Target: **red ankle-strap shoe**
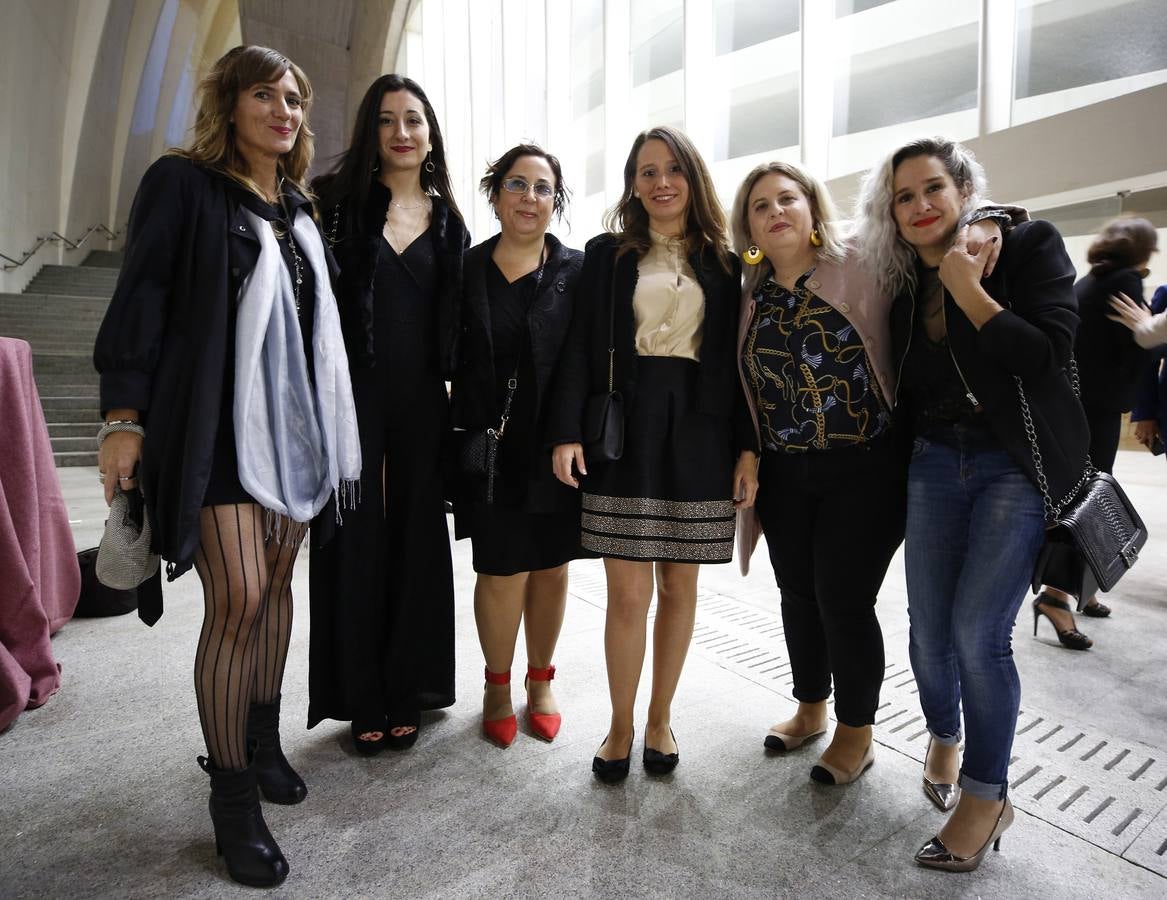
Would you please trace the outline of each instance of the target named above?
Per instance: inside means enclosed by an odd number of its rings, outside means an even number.
[[[534,712],[531,708],[528,695],[527,717],[530,727],[537,736],[548,742],[553,741],[560,729],[562,721],[560,713],[547,714]],[[555,675],[555,668],[552,664],[543,669],[538,669],[528,666],[525,689],[528,681],[551,681]]]
[[[487,738],[502,748],[507,748],[512,744],[517,734],[517,718],[513,713],[503,718],[492,720],[483,720],[483,732]],[[510,671],[496,674],[485,668],[485,679],[487,684],[500,685],[510,685]]]

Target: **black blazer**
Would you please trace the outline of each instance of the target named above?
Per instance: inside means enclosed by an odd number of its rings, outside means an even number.
[[[497,235],[469,249],[465,255],[463,274],[464,293],[458,366],[452,383],[451,404],[451,424],[456,428],[475,430],[497,425],[501,413],[495,392],[497,377],[492,340],[490,301],[487,291],[487,273],[493,251],[499,239]],[[584,257],[582,252],[566,247],[549,233],[546,237],[548,253],[538,295],[533,299],[528,315],[531,359],[535,374],[535,399],[536,421],[542,419],[555,372],[572,317],[573,303]]]
[[[363,215],[355,218],[349,215],[344,203],[323,212],[325,229],[340,268],[336,295],[350,366],[355,369],[373,367],[376,359],[373,330],[374,281],[380,243],[390,199],[389,190],[377,180],[371,186]],[[441,197],[433,196],[431,228],[436,236],[436,261],[439,274],[438,307],[439,361],[443,376],[450,379],[455,367],[462,287],[463,254],[471,239],[463,222]]]
[[[259,242],[241,213],[246,189],[233,180],[187,159],[169,155],[154,162],[143,176],[131,210],[125,255],[117,286],[97,336],[93,361],[100,375],[101,409],[130,408],[139,410],[145,433],[138,475],[153,528],[153,550],[166,558],[169,581],[190,569],[199,540],[199,514],[209,477],[221,405],[225,367],[234,363],[228,357],[229,317],[234,315],[238,290],[259,259]],[[311,209],[308,199],[291,190],[291,205]],[[337,272],[326,246],[325,255],[334,280]]]
[[[610,298],[615,302],[613,387],[624,395],[626,411],[633,406],[636,388],[635,320],[632,301],[638,278],[638,255],[630,251],[617,258],[620,237],[605,233],[591,239],[586,246],[572,324],[564,351],[547,428],[548,446],[582,441],[582,415],[588,396],[608,391]],[[740,263],[735,259],[730,272],[725,272],[712,249],[707,246],[700,254],[691,254],[688,259],[706,299],[697,388],[697,410],[706,414],[729,417],[737,405],[744,402],[736,365],[736,332],[741,294]],[[752,434],[739,436],[735,427],[735,441],[740,449],[754,446]]]
[[[538,294],[533,298],[528,314],[530,361],[533,372],[534,446],[515,447],[513,441],[524,432],[509,429],[503,439],[502,455],[518,461],[525,475],[535,465],[534,478],[527,478],[524,508],[542,513],[578,505],[578,493],[558,482],[552,473],[550,457],[543,440],[549,411],[548,401],[571,320],[576,290],[584,257],[582,252],[566,247],[552,235],[545,236],[548,253]],[[487,273],[493,251],[499,239],[497,235],[466,251],[463,274],[464,293],[458,365],[451,387],[451,426],[472,431],[497,426],[501,413],[495,389],[500,375],[495,368],[490,302],[487,287]],[[455,485],[454,496],[470,498],[465,485]]]
[[[1098,275],[1088,274],[1074,285],[1079,307],[1080,322],[1075,343],[1075,354],[1080,375],[1082,402],[1089,414],[1112,414],[1116,416],[1129,410],[1134,402],[1139,380],[1150,363],[1150,354],[1137,345],[1130,330],[1122,324],[1108,319],[1110,296],[1121,291],[1141,305],[1145,305],[1141,275],[1132,268],[1120,268]]]
[[[1000,258],[992,276],[981,283],[989,295],[1005,308],[977,331],[946,292],[944,300],[949,344],[960,370],[980,404],[989,427],[1036,486],[1037,477],[1014,376],[1022,378],[1053,502],[1064,500],[1084,474],[1090,434],[1083,409],[1073,391],[1067,369],[1078,319],[1073,288],[1075,273],[1058,232],[1049,222],[1037,220],[1018,225],[1005,236]],[[891,324],[893,347],[899,366],[906,354],[915,310],[914,295],[905,292],[893,302]]]

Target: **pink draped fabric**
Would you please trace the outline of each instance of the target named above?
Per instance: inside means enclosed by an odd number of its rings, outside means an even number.
[[[72,617],[80,591],[80,574],[67,511],[55,466],[49,437],[32,371],[31,347],[24,341],[0,337],[0,546],[0,732],[9,726],[24,709],[41,706],[60,687],[60,669],[53,657],[50,636]]]

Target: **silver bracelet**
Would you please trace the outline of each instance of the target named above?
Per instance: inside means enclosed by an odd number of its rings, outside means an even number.
[[[131,432],[143,437],[144,435],[144,430],[142,426],[138,421],[132,420],[112,420],[103,424],[99,430],[97,436],[99,447],[109,435],[115,432]]]

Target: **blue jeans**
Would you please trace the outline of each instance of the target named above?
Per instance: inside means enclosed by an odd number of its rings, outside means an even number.
[[[1012,658],[1011,634],[1045,534],[1042,496],[1005,450],[984,432],[957,425],[932,438],[916,438],[909,474],[905,558],[910,621],[910,657],[929,731],[936,742],[951,745],[961,742],[961,701],[967,733],[960,777],[961,790],[989,800],[1006,797],[1009,761],[1020,701],[1020,681]]]

